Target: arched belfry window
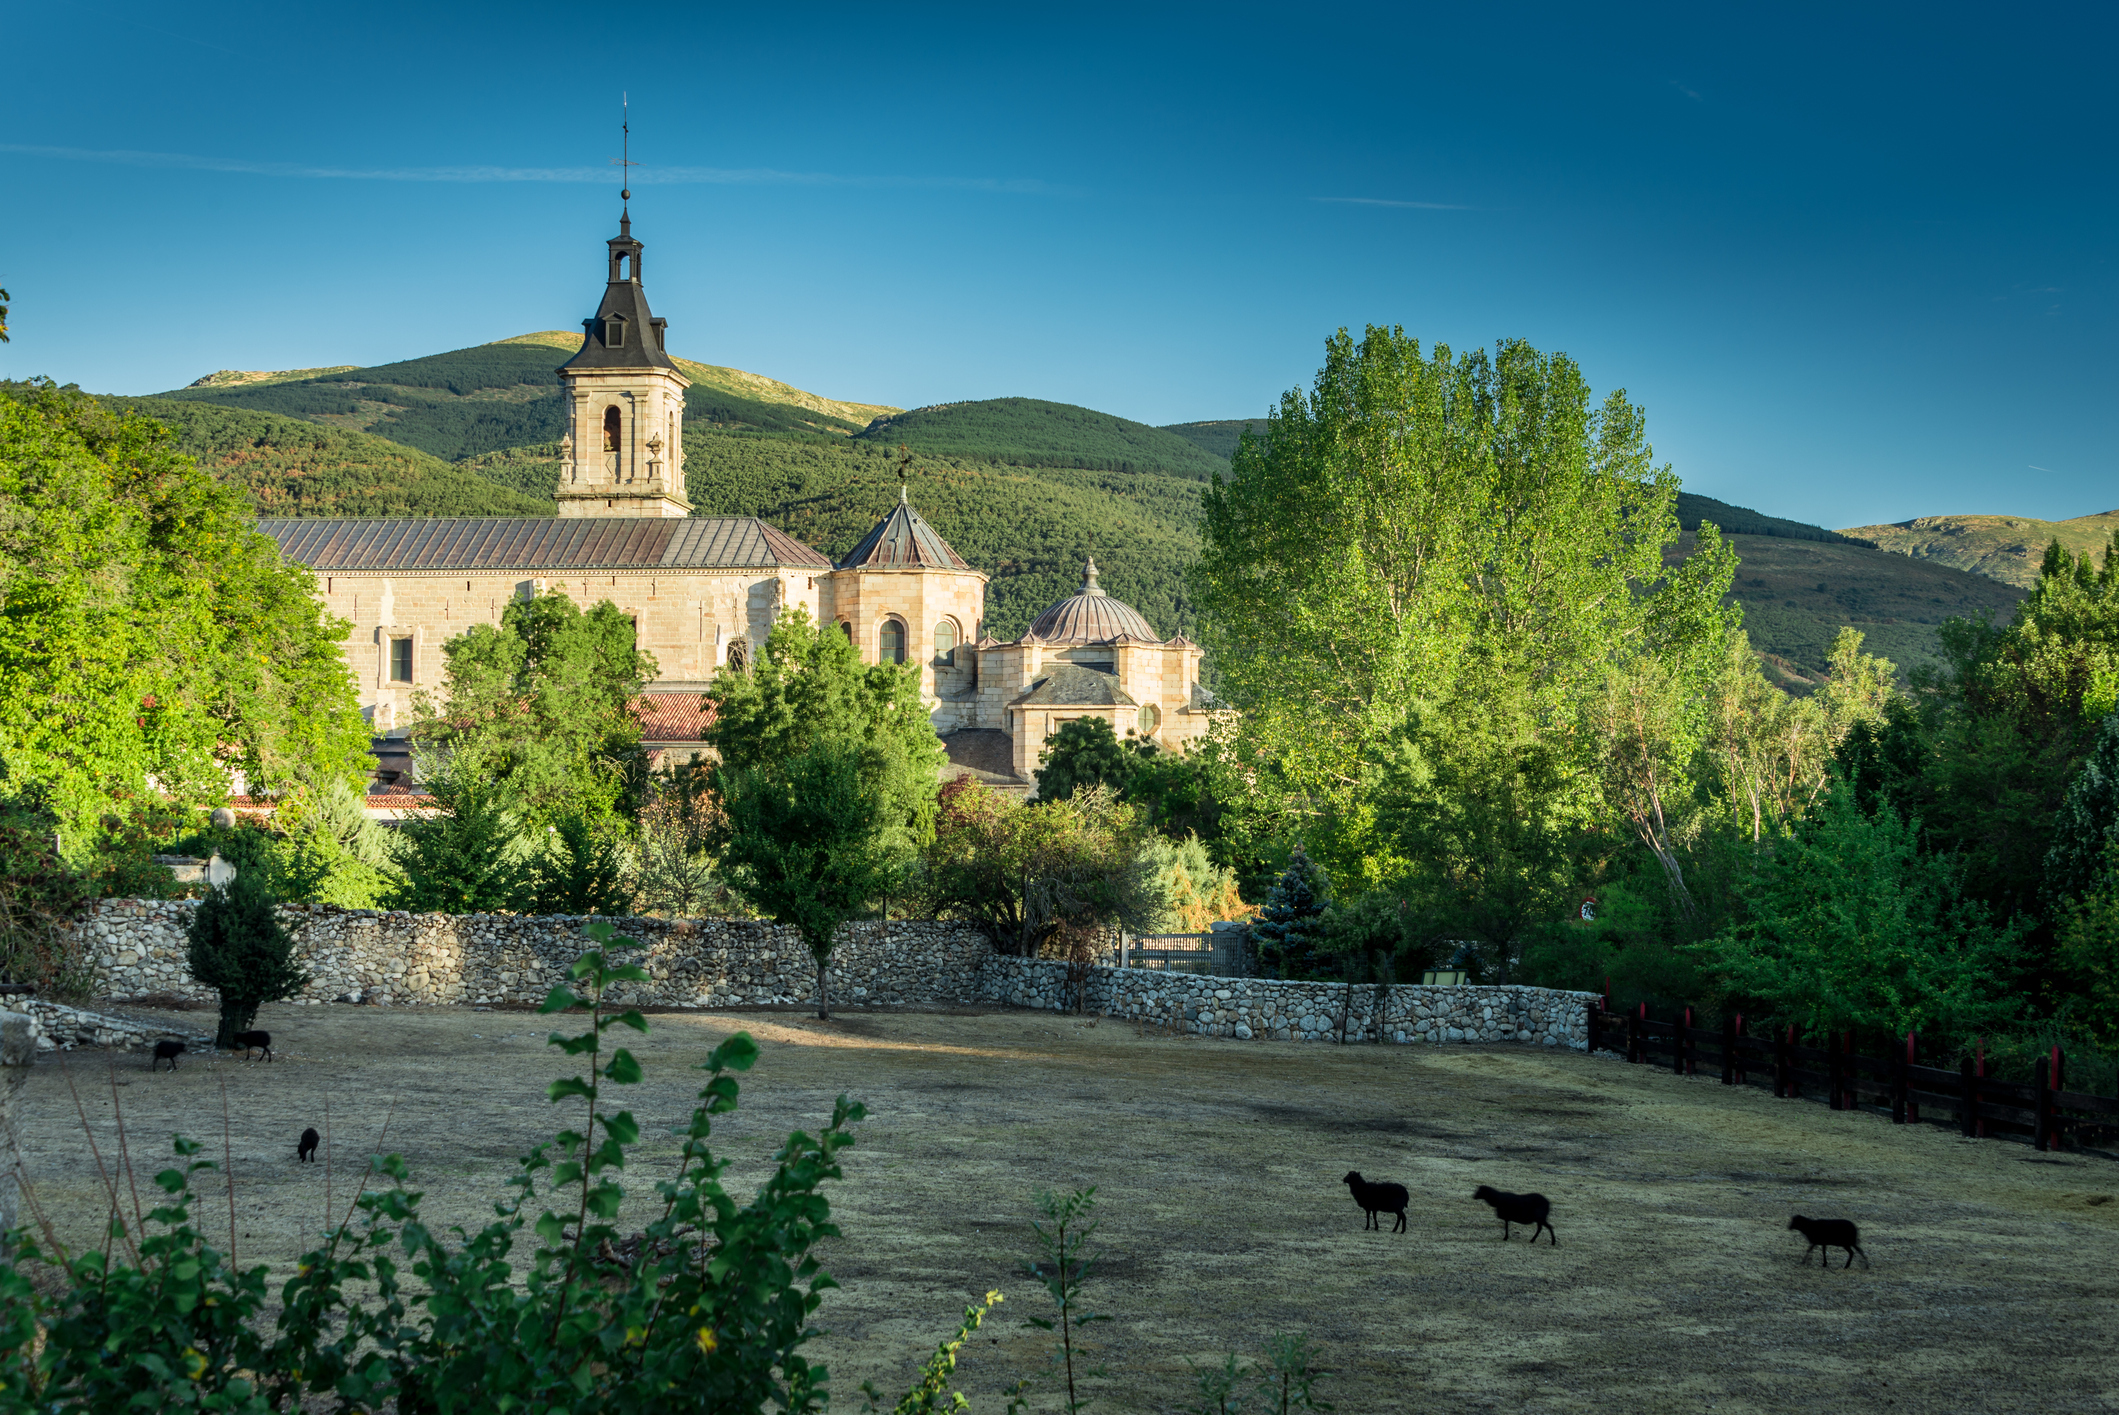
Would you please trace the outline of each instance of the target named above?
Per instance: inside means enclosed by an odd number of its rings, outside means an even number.
[[[603,450],[607,452],[615,452],[620,449],[621,415],[616,405],[607,407],[603,421]]]
[[[902,664],[905,660],[906,637],[904,624],[896,619],[886,619],[881,626],[879,638],[880,661],[885,663]]]
[[[936,625],[934,631],[934,657],[937,665],[953,666],[955,650],[958,642],[958,631],[954,621],[944,619]]]

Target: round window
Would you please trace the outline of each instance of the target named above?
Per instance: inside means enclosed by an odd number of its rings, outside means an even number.
[[[1152,703],[1142,705],[1138,716],[1139,734],[1144,737],[1151,737],[1159,730],[1161,715],[1158,707]]]

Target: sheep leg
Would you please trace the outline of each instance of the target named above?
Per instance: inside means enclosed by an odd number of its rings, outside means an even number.
[[[1550,1224],[1540,1220],[1539,1227],[1549,1235],[1551,1246],[1556,1246],[1556,1230],[1552,1228]],[[1533,1243],[1537,1234],[1534,1230]]]
[[[1392,1232],[1403,1232],[1407,1230],[1407,1216],[1404,1210],[1400,1210],[1397,1214],[1397,1221]]]
[[[1509,1240],[1510,1235],[1510,1221],[1504,1218],[1504,1242]]]
[[[1859,1245],[1855,1245],[1853,1251],[1861,1254],[1864,1263],[1865,1271],[1871,1267],[1870,1261],[1867,1257],[1865,1250],[1862,1250]],[[1851,1265],[1851,1255],[1850,1260]]]

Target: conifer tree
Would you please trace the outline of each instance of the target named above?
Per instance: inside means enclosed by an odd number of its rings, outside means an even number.
[[[2045,858],[2045,886],[2049,899],[2056,903],[2087,893],[2107,875],[2112,848],[2119,843],[2119,711],[2106,716],[2091,753],[2069,786],[2054,823],[2054,842]]]
[[[404,876],[386,902],[390,908],[458,914],[505,911],[519,908],[524,890],[520,819],[502,802],[499,785],[484,779],[470,758],[457,758],[427,783],[441,812],[429,818],[408,820],[401,829],[399,864]]]
[[[1260,967],[1269,976],[1286,979],[1312,977],[1318,972],[1320,949],[1325,934],[1324,915],[1330,901],[1330,881],[1323,867],[1309,858],[1299,843],[1287,868],[1274,885],[1266,905],[1251,931],[1259,946]]]
[[[621,916],[631,912],[631,899],[619,850],[609,833],[584,813],[571,813],[549,828],[544,852],[531,863],[528,872],[528,908],[538,914]]]
[[[236,1034],[250,1029],[260,1005],[295,995],[309,980],[292,959],[293,939],[276,916],[274,900],[260,870],[241,870],[227,885],[210,889],[195,911],[188,935],[187,967],[195,979],[221,993],[217,1047],[234,1049]]]

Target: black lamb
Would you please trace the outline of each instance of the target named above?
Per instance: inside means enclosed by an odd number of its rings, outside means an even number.
[[[1799,1215],[1792,1218],[1788,1230],[1801,1232],[1809,1242],[1802,1261],[1806,1266],[1811,1252],[1820,1248],[1826,1251],[1820,1261],[1821,1269],[1829,1267],[1829,1251],[1831,1247],[1843,1247],[1849,1255],[1843,1269],[1850,1268],[1855,1254],[1860,1253],[1866,1270],[1871,1263],[1860,1244],[1857,1226],[1852,1221],[1836,1219],[1811,1219]]]
[[[312,1127],[304,1129],[300,1137],[298,1147],[298,1161],[313,1162],[315,1151],[320,1141],[319,1133]]]
[[[1504,1241],[1508,1241],[1513,1223],[1535,1224],[1531,1241],[1534,1245],[1540,1230],[1549,1234],[1552,1247],[1557,1245],[1556,1231],[1549,1222],[1550,1201],[1541,1194],[1516,1194],[1497,1190],[1482,1184],[1475,1191],[1474,1198],[1487,1203],[1504,1223]]]
[[[260,1030],[237,1032],[233,1039],[237,1047],[241,1048],[246,1056],[254,1049],[262,1049],[264,1061],[270,1062],[272,1058],[272,1041],[270,1032]]]
[[[186,1051],[183,1041],[172,1039],[159,1040],[154,1044],[150,1067],[153,1072],[161,1060],[169,1060],[173,1072],[177,1065],[177,1058]]]
[[[1380,1212],[1395,1213],[1397,1220],[1392,1232],[1406,1231],[1409,1194],[1404,1186],[1393,1183],[1372,1183],[1365,1181],[1357,1171],[1350,1171],[1342,1180],[1350,1189],[1354,1199],[1366,1214],[1364,1228],[1380,1229]]]

